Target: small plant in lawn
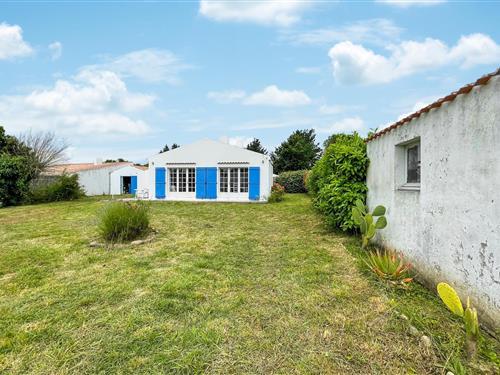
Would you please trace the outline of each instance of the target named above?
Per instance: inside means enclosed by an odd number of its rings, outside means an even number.
[[[101,236],[105,241],[112,243],[130,241],[145,236],[150,230],[149,221],[149,206],[143,202],[123,202],[111,202],[100,212],[98,224],[98,229]]]
[[[269,199],[267,200],[271,203],[277,202],[281,202],[284,198],[285,192],[285,188],[278,183],[274,183],[271,189],[271,193]]]
[[[398,285],[407,286],[414,278],[410,275],[411,263],[406,262],[402,254],[389,250],[375,250],[377,251],[370,252],[365,262],[370,269],[379,277],[382,279]]]
[[[467,356],[470,361],[476,356],[477,349],[477,345],[479,338],[479,326],[476,308],[471,307],[469,297],[467,298],[467,302],[465,310],[464,309],[461,301],[456,291],[447,283],[442,282],[437,285],[437,291],[441,299],[452,313],[462,318],[464,323],[466,334],[466,341],[465,343]]]
[[[387,225],[387,221],[385,217],[386,208],[380,205],[375,208],[372,213],[369,213],[366,205],[362,201],[358,199],[352,209],[352,218],[354,222],[360,229],[362,237],[362,248],[366,248],[368,244],[370,239],[374,237],[377,229],[384,229]],[[374,221],[374,217],[379,217],[375,223]]]

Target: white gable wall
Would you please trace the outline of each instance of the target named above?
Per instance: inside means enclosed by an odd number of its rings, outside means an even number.
[[[79,179],[79,184],[84,188],[85,194],[89,196],[100,195],[110,195],[110,176],[111,172],[122,167],[123,166],[110,166],[108,167],[77,172]]]
[[[416,266],[420,275],[433,284],[444,280],[456,287],[463,300],[469,295],[480,309],[483,319],[498,327],[500,323],[500,114],[500,80],[497,76],[484,86],[475,88],[468,94],[458,96],[454,101],[447,103],[368,143],[368,154],[370,162],[367,180],[368,186],[368,204],[372,208],[379,204],[387,206],[388,226],[377,235],[379,241],[386,246],[403,252]],[[398,182],[401,178],[401,158],[396,145],[420,137],[421,153],[421,185],[419,191],[400,190]]]
[[[149,193],[151,198],[155,198],[155,168],[160,167],[171,168],[222,167],[260,167],[260,200],[264,202],[268,198],[272,184],[272,165],[268,156],[227,144],[210,140],[203,140],[173,150],[152,156],[149,160]],[[248,193],[220,193],[218,185],[217,188],[217,200],[236,201],[249,201],[248,197]],[[192,199],[193,194],[186,194],[179,199]],[[167,199],[170,199],[167,185],[166,191]],[[219,181],[219,174],[217,174],[217,184]]]
[[[113,195],[120,195],[122,192],[122,176],[137,176],[137,190],[142,190],[148,188],[148,182],[146,174],[147,171],[138,168],[133,166],[125,166],[111,172],[110,177],[110,193]]]

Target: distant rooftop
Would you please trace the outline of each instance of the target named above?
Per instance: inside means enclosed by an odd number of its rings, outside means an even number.
[[[55,165],[47,169],[43,174],[46,175],[60,175],[64,173],[72,174],[84,171],[92,170],[96,170],[105,168],[109,168],[122,166],[133,165],[133,162],[115,162],[111,163],[77,163],[63,164]]]

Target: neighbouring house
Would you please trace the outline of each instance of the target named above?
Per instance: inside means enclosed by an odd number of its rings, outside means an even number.
[[[51,178],[61,175],[65,173],[70,175],[77,174],[78,176],[79,183],[84,190],[86,195],[90,196],[99,195],[106,195],[111,194],[111,173],[126,166],[131,166],[134,164],[130,162],[124,162],[104,163],[97,161],[94,163],[62,164],[51,167],[40,176],[44,181],[49,182]]]
[[[420,276],[430,284],[445,281],[456,287],[464,302],[468,294],[480,312],[480,319],[494,328],[500,328],[500,69],[433,103],[371,136],[368,140],[367,147],[370,163],[367,180],[368,188],[368,204],[371,209],[380,203],[387,207],[388,227],[376,234],[379,243],[402,252],[414,263]]]
[[[152,156],[149,160],[149,195],[151,199],[166,200],[208,200],[241,202],[266,201],[270,194],[272,183],[273,169],[269,156],[223,143],[210,140],[202,140],[191,144]]]
[[[110,174],[110,194],[114,195],[127,194],[135,195],[139,191],[143,191],[148,188],[148,182],[147,178],[148,168],[146,167],[134,165],[126,165],[114,170]]]

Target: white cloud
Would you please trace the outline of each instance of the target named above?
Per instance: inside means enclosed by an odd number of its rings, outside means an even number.
[[[62,45],[60,42],[56,41],[56,42],[51,43],[48,47],[51,53],[51,57],[53,61],[57,60],[58,59],[62,56]]]
[[[300,67],[296,69],[296,73],[303,74],[317,74],[321,73],[321,67],[312,66],[310,67]]]
[[[125,78],[133,77],[149,83],[153,83],[164,82],[170,84],[176,84],[180,83],[180,73],[185,70],[193,68],[192,66],[184,63],[180,58],[173,53],[167,50],[155,49],[145,49],[132,52],[112,58],[108,61],[102,64],[85,67],[85,69],[110,70]]]
[[[246,95],[245,91],[241,90],[228,90],[224,91],[219,91],[221,92],[212,91],[207,93],[207,98],[219,103],[226,104],[233,102],[238,101],[244,98]]]
[[[246,148],[246,146],[254,139],[250,137],[245,137],[239,136],[233,137],[223,136],[219,138],[220,141],[224,143],[242,148]]]
[[[437,5],[446,2],[446,0],[375,0],[375,2],[382,3],[399,7],[406,8],[404,7],[417,6],[428,6]]]
[[[297,44],[316,45],[322,45],[334,43],[347,40],[355,42],[363,42],[381,44],[386,44],[388,40],[394,40],[398,39],[403,29],[395,25],[391,20],[383,19],[369,19],[355,22],[341,27],[333,28],[324,28],[301,32],[294,32],[286,31],[282,32],[281,39]]]
[[[287,107],[300,106],[310,104],[311,100],[303,91],[295,90],[288,91],[279,89],[276,85],[270,85],[263,89],[262,91],[256,92],[248,96],[243,102],[246,105],[259,105],[268,106]]]
[[[52,87],[41,90],[35,90],[25,95],[0,96],[0,112],[2,116],[1,121],[8,127],[20,131],[32,128],[36,130],[54,130],[66,135],[122,134],[142,134],[149,131],[149,127],[143,120],[130,118],[129,113],[143,110],[151,106],[155,98],[149,95],[130,92],[116,73],[108,71],[82,70],[78,75],[69,80],[57,80]]]
[[[34,52],[32,48],[28,43],[23,40],[22,32],[23,32],[21,27],[17,25],[10,25],[6,23],[0,23],[0,60],[4,60],[28,56]]]
[[[315,129],[319,133],[325,133],[329,134],[336,133],[349,133],[355,131],[359,132],[363,130],[364,124],[363,120],[359,117],[353,117],[349,118],[345,118],[330,125],[323,127],[319,127]]]
[[[332,64],[334,77],[341,84],[368,84],[387,83],[405,76],[451,64],[460,65],[464,68],[479,64],[490,64],[500,62],[500,46],[493,41],[489,36],[482,34],[472,34],[461,38],[455,46],[451,48],[441,41],[436,39],[428,38],[422,42],[412,41],[405,41],[396,45],[390,45],[386,48],[391,52],[389,56],[380,55],[365,47],[348,41],[340,42],[330,49],[329,54]]]
[[[200,0],[199,13],[208,18],[218,21],[249,22],[266,25],[275,25],[285,27],[292,25],[299,21],[302,12],[313,4],[313,0],[291,1],[276,0],[258,1],[236,1]]]

